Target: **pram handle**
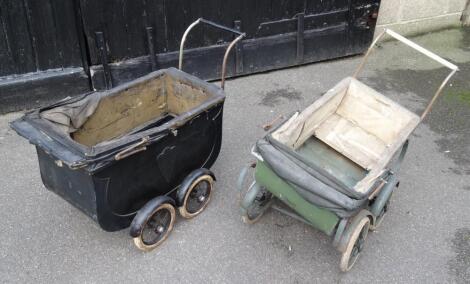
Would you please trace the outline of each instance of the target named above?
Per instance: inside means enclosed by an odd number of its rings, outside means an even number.
[[[200,23],[204,23],[217,28],[227,31],[231,32],[238,35],[229,45],[224,55],[222,66],[221,75],[221,87],[223,90],[225,85],[226,69],[226,65],[229,53],[235,44],[239,41],[246,36],[246,34],[237,30],[206,20],[201,17],[194,22],[190,25],[188,27],[184,33],[181,41],[179,55],[179,69],[182,71],[184,46],[187,36],[192,29],[194,27]]]
[[[450,73],[444,80],[429,103],[424,111],[421,116],[422,121],[430,111],[433,105],[436,100],[441,94],[443,89],[450,79],[459,69],[456,65],[446,60],[432,52],[417,44],[395,32],[389,29],[384,29],[384,31],[380,33],[372,43],[354,74],[353,77],[356,78],[362,70],[371,52],[379,40],[382,39],[385,34],[389,35],[419,52],[425,55],[446,67],[452,70]]]

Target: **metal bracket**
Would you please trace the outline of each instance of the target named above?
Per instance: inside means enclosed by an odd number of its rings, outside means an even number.
[[[153,28],[151,27],[146,27],[146,31],[147,39],[148,49],[151,65],[151,70],[153,71],[157,70],[157,66],[156,59],[154,44],[154,35]]]
[[[103,32],[96,32],[95,35],[97,48],[100,54],[101,63],[103,67],[104,80],[105,82],[106,89],[109,89],[113,87],[113,85],[111,73],[108,63],[108,57],[107,48]]]
[[[141,141],[137,143],[132,145],[124,150],[120,152],[115,155],[115,160],[120,160],[127,157],[139,152],[146,150],[146,146],[150,139],[148,136],[143,138],[142,139]]]

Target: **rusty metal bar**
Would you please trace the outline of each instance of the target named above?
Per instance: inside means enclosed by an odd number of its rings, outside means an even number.
[[[231,28],[226,27],[204,19],[200,18],[194,22],[190,25],[188,27],[184,33],[181,42],[180,46],[179,61],[179,69],[182,70],[183,60],[184,45],[187,37],[189,33],[194,27],[200,23],[204,23],[226,31],[233,32],[239,36],[233,40],[229,45],[225,53],[222,65],[221,80],[221,88],[224,89],[225,82],[226,68],[228,56],[230,52],[234,45],[247,35],[246,34]]]
[[[231,28],[221,25],[211,21],[200,18],[200,22],[207,24],[220,29],[234,33],[239,35],[244,34],[241,31]]]
[[[190,25],[188,27],[184,33],[181,41],[179,55],[179,63],[178,68],[182,71],[183,57],[184,46],[187,36],[192,29],[201,22],[201,18],[200,18],[198,19]]]
[[[244,68],[243,59],[243,45],[240,41],[235,47],[235,58],[236,74],[244,73],[243,72]],[[235,22],[234,20],[234,26],[236,30],[241,31],[241,22],[240,20],[236,20]]]
[[[421,116],[421,120],[423,120],[425,118],[432,108],[434,103],[436,100],[440,95],[445,86],[453,75],[459,70],[457,69],[455,70],[453,70],[445,79],[440,86],[431,100],[424,111]]]
[[[387,30],[384,30],[377,36],[368,49],[362,60],[360,64],[353,75],[354,78],[358,78],[357,77],[362,70],[365,65],[366,62],[372,51],[379,40],[385,35],[386,31]]]
[[[236,39],[232,41],[225,52],[223,61],[221,75],[221,87],[223,90],[225,86],[226,68],[228,56],[230,52],[234,45],[244,37],[246,37],[245,36],[244,32],[243,34],[239,35]]]
[[[432,108],[434,103],[441,94],[443,89],[450,79],[459,69],[456,65],[446,60],[432,52],[417,44],[395,32],[389,29],[384,29],[371,44],[359,66],[352,77],[356,78],[362,70],[371,52],[374,48],[378,41],[382,39],[385,34],[387,34],[406,45],[423,54],[444,66],[452,70],[451,71],[441,84],[432,98],[425,109],[420,118],[422,120],[425,118]]]

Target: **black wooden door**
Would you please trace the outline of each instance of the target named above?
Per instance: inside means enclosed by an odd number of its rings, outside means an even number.
[[[374,31],[380,0],[209,0],[159,0],[105,1],[81,0],[85,31],[90,53],[93,86],[97,89],[105,88],[105,79],[96,40],[96,31],[103,32],[105,41],[110,73],[108,77],[114,86],[152,71],[149,43],[153,46],[156,54],[157,68],[176,66],[180,40],[187,26],[200,17],[231,27],[236,27],[247,33],[247,37],[237,48],[230,61],[228,72],[229,76],[247,74],[354,54],[363,52],[370,43]],[[184,70],[204,79],[215,79],[219,77],[224,48],[234,35],[210,27],[198,26],[191,33],[186,45],[189,49],[185,55]],[[147,33],[147,27],[151,32],[151,38]]]
[[[73,1],[53,0],[24,0],[8,1],[2,0],[0,4],[1,19],[0,39],[0,77],[12,74],[20,74],[53,69],[82,66],[82,61],[80,51],[74,12]]]
[[[0,7],[0,112],[10,111],[23,107],[31,107],[47,98],[58,98],[90,90],[115,86],[143,75],[155,69],[177,66],[178,50],[182,34],[188,25],[200,17],[231,27],[238,28],[247,33],[247,37],[239,44],[229,60],[228,72],[229,76],[241,75],[361,53],[367,48],[373,36],[380,0],[131,0],[2,0]],[[197,26],[188,37],[185,55],[184,70],[206,80],[219,78],[224,49],[234,35],[206,26]],[[157,66],[151,66],[152,55]]]
[[[86,73],[84,67],[87,63],[85,53],[81,48],[81,43],[85,42],[77,22],[77,9],[79,2],[71,0],[0,0],[0,113],[35,107],[42,103],[49,102],[71,95],[85,92],[90,90],[89,78]]]

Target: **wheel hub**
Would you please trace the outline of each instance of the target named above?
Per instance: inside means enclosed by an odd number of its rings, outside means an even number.
[[[160,225],[158,226],[157,226],[155,230],[156,232],[156,233],[160,234],[164,232],[164,227]]]

